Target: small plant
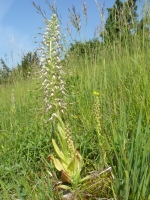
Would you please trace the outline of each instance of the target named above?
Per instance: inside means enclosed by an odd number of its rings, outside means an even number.
[[[78,150],[75,149],[74,143],[72,139],[70,131],[68,126],[65,127],[64,123],[63,122],[59,116],[57,116],[59,122],[57,126],[59,133],[57,133],[57,137],[60,145],[60,149],[58,146],[55,140],[53,139],[52,138],[52,143],[55,151],[59,159],[55,158],[53,155],[49,155],[48,158],[52,160],[57,170],[61,172],[61,181],[64,183],[68,183],[72,185],[72,187],[77,186],[79,182],[81,182],[84,180],[82,179],[81,179],[80,175],[83,165],[83,159]],[[72,189],[68,186],[64,185],[60,185],[59,187],[65,189]]]
[[[105,139],[101,132],[100,116],[100,109],[99,96],[99,92],[95,91],[94,92],[94,113],[96,128],[98,142],[100,155],[99,154],[100,158],[100,164],[108,165],[106,163],[106,152],[104,147],[105,141]]]

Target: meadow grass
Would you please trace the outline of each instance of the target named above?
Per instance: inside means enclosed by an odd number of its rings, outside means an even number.
[[[119,44],[104,46],[96,59],[88,59],[87,57],[78,59],[75,54],[71,55],[64,66],[69,70],[65,80],[68,93],[67,100],[69,101],[67,114],[72,136],[77,148],[79,148],[84,160],[84,166],[80,175],[84,177],[92,171],[97,172],[98,176],[94,175],[96,178],[79,185],[74,192],[78,195],[77,199],[94,199],[97,197],[104,198],[140,200],[150,199],[150,139],[149,135],[150,125],[150,94],[149,85],[150,75],[148,63],[150,62],[150,51],[149,46],[145,41],[145,37],[140,41],[137,35],[133,40],[123,46]],[[54,136],[52,127],[50,123],[44,123],[42,116],[43,112],[40,108],[42,107],[43,103],[41,96],[43,92],[36,90],[39,86],[36,80],[32,79],[16,81],[12,84],[0,85],[0,187],[0,199],[41,199],[62,199],[62,192],[57,189],[57,183],[60,174],[56,172],[52,163],[47,161],[47,157],[50,153],[54,153],[51,140]],[[99,124],[95,118],[95,98],[99,107]],[[111,167],[111,171],[101,174],[107,167]],[[99,130],[99,136],[97,132],[97,126]],[[86,192],[90,196],[85,196]]]

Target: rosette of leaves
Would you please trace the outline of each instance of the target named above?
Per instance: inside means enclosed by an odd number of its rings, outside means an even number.
[[[72,187],[76,186],[86,178],[82,179],[81,178],[80,174],[83,166],[83,159],[81,155],[78,150],[75,149],[73,141],[71,138],[71,135],[68,129],[68,127],[66,128],[63,122],[59,116],[57,116],[59,122],[57,126],[58,131],[57,136],[59,143],[59,147],[58,145],[54,139],[52,139],[52,143],[55,151],[58,158],[54,157],[54,155],[49,155],[48,158],[52,160],[56,169],[61,172],[61,179],[62,183],[67,183],[71,184]],[[72,188],[66,185],[60,185],[57,187],[65,189],[70,189]]]

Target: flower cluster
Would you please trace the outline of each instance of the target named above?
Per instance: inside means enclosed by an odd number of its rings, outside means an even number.
[[[69,124],[67,124],[65,128],[66,138],[66,139],[70,153],[71,153],[70,157],[73,158],[74,158],[75,150],[74,144],[72,139],[71,134],[69,127]]]
[[[102,133],[101,125],[100,121],[101,123],[100,109],[99,94],[99,92],[94,91],[94,116],[96,125],[96,129],[98,141],[100,149],[100,157],[101,161],[100,162],[107,166],[106,157],[106,151],[105,138]]]
[[[94,93],[95,97],[94,101],[95,99],[94,106],[94,115],[96,123],[96,130],[98,135],[98,139],[101,145],[102,140],[101,142],[101,131],[100,116],[100,109],[99,96],[98,98],[99,93],[95,91]]]
[[[42,56],[41,57],[41,64],[42,70],[41,68],[42,78],[42,88],[44,92],[44,96],[45,112],[49,114],[50,114],[50,116],[48,120],[52,120],[56,114],[56,111],[60,113],[63,113],[66,108],[64,98],[66,94],[65,89],[65,83],[63,80],[63,72],[61,64],[61,55],[62,49],[60,33],[59,26],[57,18],[55,14],[53,14],[51,20],[46,20],[46,31],[43,36],[43,46],[41,49]]]

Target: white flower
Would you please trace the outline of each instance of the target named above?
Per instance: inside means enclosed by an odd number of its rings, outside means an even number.
[[[54,73],[52,76],[53,79],[56,79],[56,77]]]
[[[41,57],[41,62],[45,62],[45,57]]]

